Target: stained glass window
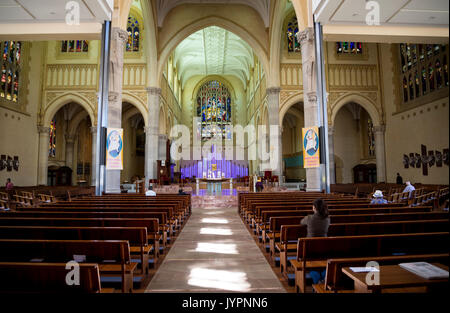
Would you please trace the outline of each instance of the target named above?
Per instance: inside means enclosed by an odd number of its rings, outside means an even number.
[[[5,41],[0,43],[0,48],[2,52],[1,63],[0,93],[0,99],[4,99],[8,101],[18,102],[19,93],[20,75],[21,66],[20,65],[22,49],[22,43],[19,41]]]
[[[297,38],[297,34],[299,30],[298,23],[296,16],[294,16],[290,22],[288,24],[286,32],[287,32],[288,52],[301,52],[301,48]]]
[[[373,122],[372,122],[371,118],[368,118],[368,140],[368,152],[370,157],[375,156],[375,139]]]
[[[89,46],[89,42],[85,40],[68,40],[70,41],[65,40],[67,41],[62,41],[61,46],[61,52],[64,53],[71,53],[75,52],[77,53],[84,52],[88,52]]]
[[[140,27],[139,22],[135,17],[130,15],[128,18],[127,30],[128,34],[128,39],[126,45],[126,51],[129,52],[138,52],[140,47]]]
[[[430,93],[448,86],[448,78],[447,57],[447,45],[419,44],[409,44],[403,43],[399,45],[401,73],[401,81],[403,92],[403,102],[408,102]]]
[[[49,146],[49,157],[55,157],[56,155],[56,121],[54,120],[52,120],[50,126]]]
[[[337,42],[336,45],[336,51],[338,55],[347,54],[351,54],[358,55],[363,53],[363,49],[362,44],[361,42]]]
[[[231,126],[232,124],[232,113],[231,106],[232,104],[229,89],[218,81],[214,80],[206,83],[199,90],[197,97],[197,115],[201,120],[201,136],[202,140],[207,140],[213,138],[217,138],[231,140],[232,136]]]

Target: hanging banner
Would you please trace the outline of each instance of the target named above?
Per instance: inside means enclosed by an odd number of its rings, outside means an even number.
[[[303,152],[304,168],[316,168],[320,166],[319,130],[318,126],[314,126],[302,129],[303,147]]]
[[[123,129],[115,128],[107,128],[106,157],[106,170],[123,170]]]

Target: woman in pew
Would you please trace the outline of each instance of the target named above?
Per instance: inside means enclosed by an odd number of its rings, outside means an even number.
[[[327,237],[328,230],[330,223],[330,218],[328,213],[328,209],[326,203],[321,199],[316,199],[313,204],[313,210],[314,214],[307,216],[301,220],[301,224],[307,226],[307,237]],[[316,284],[325,279],[326,270],[322,271],[323,272],[311,271],[309,273],[313,281],[313,284]]]

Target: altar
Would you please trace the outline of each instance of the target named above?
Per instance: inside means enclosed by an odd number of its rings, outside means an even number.
[[[233,184],[232,178],[197,178],[196,181],[196,186],[197,192],[200,188],[200,182],[206,183],[207,185],[207,189],[209,194],[221,193],[222,191],[222,185],[225,181],[230,183],[230,188],[232,191],[232,182]]]

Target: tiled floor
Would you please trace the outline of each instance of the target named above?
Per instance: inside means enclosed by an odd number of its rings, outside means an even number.
[[[238,215],[236,205],[236,197],[211,197],[207,196],[192,202],[197,205],[187,223],[147,288],[146,292],[262,292],[281,293],[286,292]]]

